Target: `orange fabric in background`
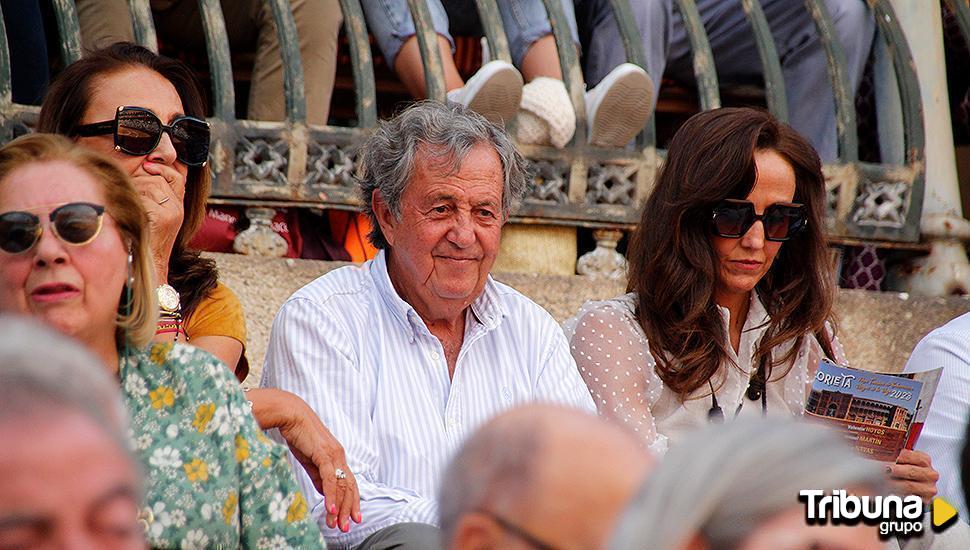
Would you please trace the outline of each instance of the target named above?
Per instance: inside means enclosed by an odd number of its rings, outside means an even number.
[[[340,241],[339,235],[343,235],[342,244],[351,257],[353,262],[360,263],[375,257],[377,250],[371,243],[367,237],[372,228],[368,217],[362,213],[339,210],[329,210],[329,218],[331,233]]]

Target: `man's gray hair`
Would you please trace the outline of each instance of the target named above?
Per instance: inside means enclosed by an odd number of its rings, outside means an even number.
[[[3,315],[0,322],[0,421],[17,421],[43,414],[57,414],[64,411],[78,412],[94,422],[127,452],[127,416],[118,383],[110,374],[104,365],[80,344],[29,319]]]
[[[863,458],[847,445],[842,436],[828,428],[791,421],[740,421],[725,425],[714,425],[696,432],[668,452],[628,507],[618,526],[610,548],[614,550],[631,550],[643,548],[678,548],[699,532],[711,550],[735,548],[762,522],[798,503],[799,490],[807,489],[866,488],[876,494],[887,494],[884,476],[877,462]]]
[[[440,526],[445,548],[453,538],[460,519],[468,514],[484,510],[514,511],[529,499],[527,493],[531,488],[544,439],[544,431],[536,427],[540,419],[532,419],[526,422],[518,423],[494,421],[487,424],[466,441],[452,460],[443,475],[439,499],[439,512]]]
[[[399,219],[401,198],[414,173],[416,159],[419,149],[426,155],[432,155],[452,172],[457,171],[468,152],[475,146],[484,143],[494,148],[502,164],[504,173],[503,218],[507,219],[525,192],[527,165],[504,129],[487,121],[484,117],[459,104],[426,100],[415,103],[389,120],[384,121],[363,146],[358,176],[360,196],[372,226],[369,239],[376,248],[386,249],[389,245],[381,230],[375,215],[372,201],[373,191],[378,190],[393,215]]]

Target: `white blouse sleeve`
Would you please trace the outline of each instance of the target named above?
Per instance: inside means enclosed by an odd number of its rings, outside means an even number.
[[[805,396],[809,395],[817,372],[820,361],[825,357],[825,353],[815,337],[810,337],[810,343],[808,347],[808,352],[807,375],[805,383]],[[831,340],[834,357],[828,358],[841,366],[849,366],[848,360],[845,354],[844,348],[835,334],[831,325],[826,322],[826,329]]]
[[[667,449],[667,438],[658,433],[650,408],[660,395],[662,384],[654,372],[655,363],[642,330],[627,306],[616,300],[601,302],[589,302],[580,309],[579,313],[565,324],[566,335],[570,342],[570,350],[589,389],[600,414],[627,425],[645,445],[658,455],[662,455]]]

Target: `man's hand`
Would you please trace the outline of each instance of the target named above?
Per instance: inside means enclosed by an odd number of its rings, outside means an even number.
[[[327,509],[326,524],[331,528],[338,528],[344,532],[350,531],[350,519],[359,524],[362,520],[360,510],[359,493],[355,478],[346,461],[344,449],[309,406],[296,395],[288,394],[294,398],[286,400],[289,411],[284,414],[287,420],[278,428],[293,454],[307,472],[315,487],[324,496]],[[347,475],[342,479],[337,479],[336,472],[338,468]]]
[[[924,452],[912,450],[903,449],[894,464],[885,466],[887,473],[898,491],[906,495],[913,494],[921,497],[925,503],[929,503],[937,493],[936,483],[939,478],[938,472],[933,469],[930,456]]]

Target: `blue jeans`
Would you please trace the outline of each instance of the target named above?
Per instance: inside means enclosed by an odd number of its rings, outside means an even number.
[[[552,32],[546,11],[541,0],[496,0],[502,18],[514,65],[520,66],[526,53],[533,43]],[[406,0],[361,0],[370,33],[374,35],[389,66],[393,67],[397,56],[405,41],[416,33],[414,25]],[[434,30],[449,41],[454,49],[454,43],[448,31],[448,17],[440,0],[428,0],[427,4],[431,13]],[[579,43],[572,0],[562,0],[561,2],[574,42]],[[466,2],[469,9],[475,10],[474,2]]]
[[[775,40],[784,76],[790,125],[811,141],[824,161],[834,160],[837,155],[836,125],[833,94],[828,74],[825,54],[812,19],[800,0],[762,0],[761,4]],[[645,69],[657,84],[665,72],[678,80],[693,80],[693,70],[689,41],[682,19],[670,0],[630,0],[645,56]],[[753,36],[739,0],[697,0],[696,5],[708,35],[719,79],[743,81],[762,72],[761,62]],[[585,63],[587,80],[592,86],[617,65],[626,60],[625,53],[608,0],[575,0],[586,33],[590,34]],[[853,90],[858,86],[873,41],[875,22],[864,0],[826,0],[825,4],[844,50],[848,64],[846,70]]]

